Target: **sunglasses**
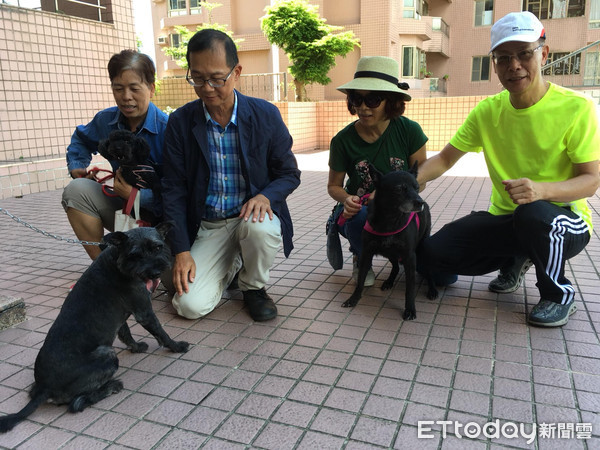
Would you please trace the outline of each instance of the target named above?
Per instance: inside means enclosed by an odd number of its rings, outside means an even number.
[[[356,107],[360,107],[363,103],[369,108],[375,108],[379,107],[381,103],[385,98],[377,94],[371,93],[364,96],[354,93],[348,93],[348,100],[351,106]]]

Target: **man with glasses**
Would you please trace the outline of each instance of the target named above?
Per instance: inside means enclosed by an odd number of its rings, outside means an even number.
[[[174,307],[181,316],[191,319],[202,317],[212,311],[220,301],[225,290],[236,280],[250,315],[256,321],[270,320],[277,315],[276,306],[264,288],[269,278],[269,271],[283,239],[284,255],[288,256],[292,248],[292,224],[285,198],[300,185],[300,173],[292,150],[292,139],[277,108],[265,100],[245,96],[234,89],[242,71],[235,44],[227,34],[213,29],[205,29],[196,33],[189,42],[186,55],[188,66],[187,80],[200,98],[183,106],[170,115],[165,135],[163,197],[165,217],[176,225],[171,233],[171,246],[175,258],[173,267]]]
[[[488,211],[476,211],[445,226],[424,243],[419,256],[421,265],[434,272],[479,275],[499,270],[499,276],[488,285],[491,291],[502,293],[518,289],[529,266],[535,266],[540,301],[529,311],[528,322],[533,325],[547,327],[563,326],[576,310],[574,288],[565,275],[565,262],[582,251],[589,241],[592,229],[591,214],[586,198],[594,195],[599,185],[600,137],[595,105],[591,99],[546,81],[542,77],[541,68],[549,55],[543,24],[530,12],[509,13],[498,21],[491,28],[491,50],[494,69],[505,90],[480,102],[471,112],[464,123],[443,150],[420,166],[418,179],[421,183],[437,178],[450,168],[467,152],[483,152],[492,183],[491,203]]]

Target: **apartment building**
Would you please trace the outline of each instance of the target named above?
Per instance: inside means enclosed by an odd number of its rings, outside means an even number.
[[[314,86],[308,95],[314,100],[335,100],[344,97],[334,88],[347,81],[353,72],[357,61],[363,55],[380,55],[392,57],[399,61],[403,79],[409,83],[414,97],[485,95],[496,93],[501,88],[494,74],[489,53],[489,40],[490,28],[494,21],[512,11],[529,10],[540,18],[546,27],[551,62],[600,40],[600,0],[332,0],[311,0],[310,3],[318,6],[320,15],[327,19],[328,24],[341,26],[353,31],[362,45],[344,58],[338,58],[330,74],[332,81],[328,86]],[[156,38],[156,59],[159,77],[184,77],[184,71],[162,52],[163,47],[179,45],[179,38],[174,25],[182,25],[194,30],[198,24],[212,22],[227,25],[237,39],[243,39],[238,48],[244,75],[286,72],[288,61],[284,53],[269,45],[260,28],[260,19],[270,0],[220,0],[223,6],[213,9],[210,17],[197,0],[152,0],[153,27]],[[549,77],[568,75],[581,77],[577,82],[569,81],[568,85],[594,86],[599,84],[598,75],[599,56],[597,50],[571,58],[546,72]]]

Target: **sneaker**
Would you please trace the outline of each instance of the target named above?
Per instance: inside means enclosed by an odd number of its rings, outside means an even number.
[[[515,262],[508,268],[502,268],[499,272],[497,277],[489,283],[488,288],[490,291],[498,293],[511,293],[517,290],[521,285],[524,279],[526,273],[533,264],[529,258],[525,257],[515,258]]]
[[[375,276],[373,271],[371,267],[369,269],[366,276],[364,284],[364,287],[370,287],[374,285],[375,281]],[[359,268],[358,267],[358,259],[356,255],[353,258],[353,268],[352,279],[356,282],[358,279]]]
[[[577,309],[574,300],[564,305],[555,302],[544,300],[540,300],[540,302],[533,308],[528,317],[529,324],[544,327],[556,327],[565,325],[568,321],[570,315],[574,313]]]

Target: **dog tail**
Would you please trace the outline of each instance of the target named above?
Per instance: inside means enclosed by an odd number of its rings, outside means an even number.
[[[42,404],[50,398],[49,391],[43,390],[34,393],[34,395],[27,405],[23,409],[16,413],[0,417],[0,433],[5,433],[11,430],[19,423],[25,419],[30,415]]]

